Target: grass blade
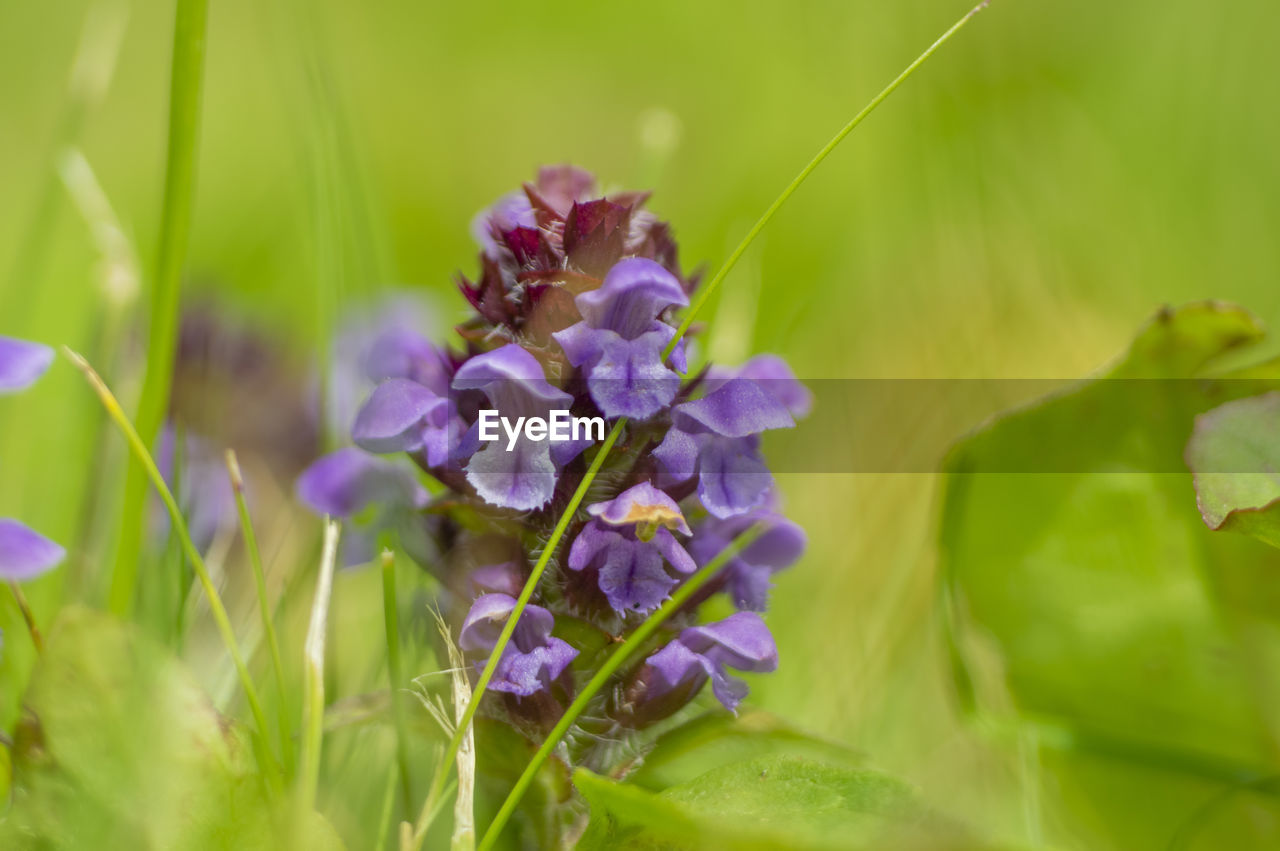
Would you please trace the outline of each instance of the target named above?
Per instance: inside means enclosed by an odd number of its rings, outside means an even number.
[[[261,621],[268,646],[277,689],[279,734],[281,746],[281,759],[286,772],[291,772],[294,768],[293,744],[289,719],[286,681],[284,676],[282,658],[267,590],[260,550],[245,498],[243,476],[234,450],[227,449],[225,457],[246,549],[254,577]]]
[[[304,813],[314,808],[319,781],[320,759],[323,741],[325,641],[340,527],[336,521],[326,520],[322,558],[304,648],[304,677],[303,736],[300,769],[300,804]]]
[[[492,848],[503,828],[542,765],[595,695],[599,693],[611,676],[687,601],[719,572],[731,557],[761,534],[765,527],[756,525],[740,535],[684,583],[615,650],[573,701],[531,759],[486,831],[478,847],[480,851]]]
[[[192,219],[207,20],[207,0],[176,0],[171,70],[166,170],[158,253],[151,292],[146,368],[137,411],[136,428],[144,448],[154,445],[167,410],[174,363],[182,276]],[[111,612],[126,617],[133,608],[145,518],[146,472],[135,464],[130,464],[126,476],[119,537],[109,601]]]
[[[381,566],[385,633],[386,637],[391,705],[396,736],[397,759],[399,770],[403,810],[407,814],[411,811],[413,798],[408,749],[408,727],[402,686],[404,680],[399,629],[394,553],[385,549],[381,555]]]
[[[233,662],[256,726],[254,740],[263,772],[273,788],[278,781],[277,766],[266,744],[267,726],[261,702],[245,662],[226,610],[201,555],[192,540],[176,500],[137,431],[124,413],[112,392],[84,358],[65,346],[62,351],[84,375],[97,394],[107,413],[125,437],[137,461],[162,499],[180,543],[205,592],[213,616],[225,647]]]

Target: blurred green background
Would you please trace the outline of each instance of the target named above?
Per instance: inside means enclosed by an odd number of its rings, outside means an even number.
[[[654,189],[650,208],[674,224],[686,266],[715,265],[825,139],[966,9],[945,0],[589,3],[576,0],[450,3],[212,0],[198,191],[186,293],[214,297],[246,321],[279,337],[300,360],[316,355],[345,302],[393,286],[431,293],[444,329],[465,315],[451,278],[475,270],[471,215],[548,163],[568,161],[593,169],[607,186]],[[1280,8],[1273,0],[1080,2],[997,1],[851,137],[795,197],[724,286],[710,319],[709,351],[730,361],[766,349],[786,355],[800,377],[1075,377],[1106,363],[1158,305],[1211,297],[1242,303],[1271,325],[1280,322],[1280,53],[1272,49]],[[876,763],[917,783],[937,806],[1015,843],[1161,848],[1170,835],[1116,828],[1143,800],[1107,798],[1102,780],[1077,795],[1065,778],[962,720],[951,699],[934,590],[937,479],[926,475],[784,475],[786,508],[811,534],[809,555],[778,582],[769,619],[781,649],[780,671],[752,681],[753,703],[868,752]],[[101,244],[57,174],[60,150],[73,143],[92,169],[145,276],[153,263],[163,168],[171,3],[0,3],[0,333],[92,350],[111,335]],[[28,396],[0,401],[0,515],[20,517],[56,540],[75,540],[86,509],[110,518],[113,505],[82,506],[84,474],[107,450],[84,425],[94,405],[65,363]],[[30,591],[44,615],[75,590],[62,570]],[[118,63],[108,83],[93,56],[123,26]],[[355,630],[380,631],[373,595],[364,627],[354,603],[344,609]],[[15,683],[23,652],[6,648],[5,683]],[[0,625],[12,635],[19,624],[11,608],[0,608]],[[1045,787],[1045,801],[1025,793],[1028,781]],[[129,371],[108,376],[128,394]],[[0,700],[8,724],[17,698]],[[146,300],[122,308],[125,323]]]

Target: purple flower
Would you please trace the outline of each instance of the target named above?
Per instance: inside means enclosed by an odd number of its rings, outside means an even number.
[[[359,411],[352,429],[352,439],[363,449],[374,453],[422,452],[430,468],[444,465],[459,447],[466,430],[452,402],[447,396],[439,395],[427,386],[407,378],[391,378],[378,386]]]
[[[236,509],[234,492],[223,457],[206,438],[186,431],[179,456],[175,429],[172,423],[166,423],[161,433],[155,455],[157,466],[165,480],[175,492],[193,542],[199,550],[205,550],[212,544],[219,532],[234,522]],[[159,500],[154,499],[152,506],[157,539],[168,533],[170,519]],[[175,462],[180,462],[180,470],[175,472]]]
[[[484,500],[495,505],[522,511],[534,510],[546,504],[552,496],[560,467],[581,452],[588,442],[532,441],[522,433],[511,445],[506,439],[490,442],[472,456],[466,468],[467,480]],[[474,357],[459,368],[452,382],[455,391],[480,391],[502,418],[515,422],[522,417],[547,417],[552,409],[569,409],[573,397],[547,383],[541,364],[527,351],[514,343]]]
[[[489,688],[525,697],[546,689],[562,674],[579,652],[563,641],[551,635],[554,624],[554,616],[544,608],[531,604],[526,606],[489,684]],[[459,638],[459,645],[463,650],[492,652],[502,629],[518,601],[503,593],[484,594],[474,602],[465,620]]]
[[[47,370],[53,359],[53,350],[44,345],[8,337],[0,336],[0,394],[14,393],[25,389],[33,383]]]
[[[568,557],[568,568],[575,571],[593,568],[598,571],[598,584],[614,611],[620,614],[630,611],[647,613],[664,602],[677,580],[666,571],[666,563],[684,575],[696,570],[695,562],[670,532],[671,528],[687,535],[690,530],[677,504],[666,494],[644,481],[610,501],[591,505],[587,511],[595,518],[585,526],[575,539]]]
[[[518,228],[536,228],[537,224],[532,205],[526,192],[520,190],[504,196],[473,219],[471,227],[472,236],[490,258],[497,258],[505,245],[504,234]]]
[[[0,580],[23,581],[38,577],[59,564],[65,557],[66,553],[64,548],[15,520],[0,518]]]
[[[744,682],[728,677],[726,667],[748,672],[770,672],[776,669],[778,661],[776,645],[767,627],[758,615],[752,612],[739,612],[719,622],[686,628],[678,637],[646,660],[648,688],[645,700],[657,700],[670,693],[681,692],[693,696],[709,678],[715,695],[726,708],[733,712],[749,691]]]
[[[574,301],[584,320],[554,335],[571,364],[583,370],[590,395],[605,416],[647,419],[672,402],[680,383],[679,375],[663,364],[662,351],[674,337],[675,329],[658,318],[668,307],[688,305],[688,298],[678,280],[657,262],[642,258],[626,258],[612,267],[599,288],[579,294]],[[685,367],[682,347],[672,353],[673,364],[683,373]]]
[[[765,610],[773,573],[790,566],[803,554],[807,541],[805,534],[798,525],[773,512],[755,511],[727,519],[707,518],[694,532],[688,546],[689,552],[700,567],[708,564],[739,535],[757,523],[764,523],[765,529],[759,536],[727,561],[721,572],[726,590],[739,608],[758,612]]]
[[[754,357],[737,368],[714,366],[709,368],[703,385],[708,394],[733,378],[749,379],[757,383],[785,406],[793,417],[798,420],[807,416],[812,408],[812,393],[797,379],[787,363],[776,355],[767,354]]]
[[[315,513],[352,521],[351,527],[343,538],[342,564],[349,566],[369,562],[375,554],[378,534],[388,528],[398,529],[401,544],[416,558],[423,559],[431,550],[419,512],[427,503],[428,495],[410,471],[389,461],[373,457],[358,449],[347,447],[321,457],[305,470],[296,483],[296,492],[301,501]],[[367,509],[372,511],[372,517],[365,514]]]
[[[736,378],[725,381],[704,397],[678,405],[673,410],[673,427],[653,453],[666,475],[659,481],[682,482],[697,475],[699,498],[711,514],[721,519],[740,515],[760,506],[767,497],[773,480],[759,452],[759,434],[768,429],[792,427],[794,422],[785,404],[752,379]]]

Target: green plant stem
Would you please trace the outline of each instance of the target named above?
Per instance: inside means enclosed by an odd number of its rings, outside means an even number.
[[[406,710],[403,698],[403,670],[398,619],[395,562],[394,553],[385,549],[381,555],[381,571],[385,630],[390,688],[391,705],[396,736],[396,744],[402,802],[406,816],[411,811],[413,804],[408,745],[409,740]]]
[[[213,616],[226,650],[231,657],[256,726],[253,739],[261,767],[273,789],[278,783],[278,769],[267,745],[267,726],[261,702],[245,662],[225,607],[198,550],[195,546],[176,500],[146,446],[107,385],[82,356],[64,345],[63,352],[84,375],[98,396],[109,417],[113,420],[126,439],[136,459],[152,483],[165,506],[175,532],[205,592]]]
[[[685,582],[615,650],[576,697],[543,742],[520,776],[479,843],[478,851],[492,848],[523,795],[543,764],[573,724],[614,673],[633,656],[656,631],[698,591],[718,573],[728,560],[762,533],[765,527],[757,525],[745,531]]]
[[[260,617],[268,646],[277,689],[279,734],[283,767],[287,773],[294,771],[293,743],[288,709],[287,688],[281,654],[272,611],[269,600],[261,554],[244,493],[243,477],[235,451],[228,448],[224,456],[233,491],[245,546],[254,577]]]
[[[136,418],[136,430],[145,448],[154,445],[167,411],[174,364],[182,275],[192,222],[208,0],[176,0],[171,72],[166,170],[157,261],[151,291],[146,367]],[[118,543],[109,600],[111,612],[126,617],[133,609],[145,519],[146,473],[138,464],[130,464],[127,471]]]
[[[302,725],[303,733],[299,780],[299,799],[300,811],[305,814],[314,808],[319,783],[320,763],[323,741],[325,697],[324,678],[327,626],[340,527],[336,521],[326,520],[320,570],[314,597],[304,649],[304,700]]]
[[[464,735],[484,695],[493,672],[534,589],[593,480],[626,424],[626,418],[620,418],[610,431],[548,540],[502,631],[478,682],[467,709],[446,749],[444,760],[439,764],[418,825],[435,806]],[[683,320],[661,355],[668,358],[687,333],[698,312],[777,212],[830,153],[867,117],[976,14],[988,5],[989,0],[983,0],[952,26],[876,96],[818,152],[769,207],[693,301]],[[415,847],[419,847],[426,831],[415,830]]]
[[[42,654],[44,649],[42,634],[38,626],[29,602],[17,581],[10,580],[9,584],[16,603],[28,631],[37,654]]]
[[[664,359],[669,356],[689,329],[697,314],[730,271],[783,205],[838,145],[925,62],[979,12],[987,7],[989,0],[984,0],[960,19],[917,58],[843,127],[808,163],[767,209],[738,245],[725,263],[704,287],[700,288],[676,333],[663,352]]]

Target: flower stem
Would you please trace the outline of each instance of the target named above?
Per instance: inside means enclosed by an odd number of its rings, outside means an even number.
[[[63,346],[63,352],[84,375],[97,394],[107,413],[125,437],[134,455],[164,503],[179,541],[203,588],[224,645],[234,664],[256,727],[253,739],[260,764],[271,786],[278,782],[277,767],[267,745],[267,726],[261,702],[245,662],[227,612],[200,553],[193,543],[177,502],[136,429],[126,416],[112,392],[84,358],[69,348]]]
[[[208,0],[177,0],[171,66],[167,160],[158,252],[151,295],[146,367],[136,416],[137,432],[144,448],[153,445],[163,423],[168,406],[175,354],[181,281],[192,222]],[[128,465],[118,543],[109,601],[111,612],[126,617],[133,609],[144,523],[147,474],[137,463]]]
[[[705,286],[700,288],[672,339],[663,352],[664,361],[687,332],[699,311],[778,211],[813,172],[839,144],[925,62],[979,12],[986,8],[990,0],[984,0],[961,18],[908,66],[887,86],[882,90],[831,139],[808,163],[766,210],[744,237],[727,260]]]
[[[740,535],[684,583],[615,650],[576,697],[543,742],[520,776],[479,843],[478,851],[492,848],[507,821],[540,768],[573,724],[614,673],[677,611],[699,590],[716,575],[731,557],[761,534],[763,526],[755,525]]]
[[[324,669],[327,625],[340,526],[336,521],[326,520],[321,564],[304,647],[304,679],[303,734],[300,771],[300,812],[304,814],[314,808],[318,787],[323,739],[324,705]]]
[[[396,737],[396,743],[403,811],[407,815],[412,809],[412,788],[408,747],[409,739],[406,714],[402,691],[403,673],[399,627],[394,554],[389,550],[384,550],[381,555],[381,565],[384,617],[390,687],[390,698]]]
[[[44,649],[44,642],[28,600],[17,581],[11,580],[9,584],[34,646],[38,654],[42,654]]]
[[[294,761],[293,744],[288,709],[287,688],[280,649],[269,600],[260,550],[244,494],[244,482],[236,454],[231,448],[224,454],[237,508],[246,550],[254,577],[261,621],[268,646],[277,687],[279,731],[282,763],[286,772],[293,771]]]

